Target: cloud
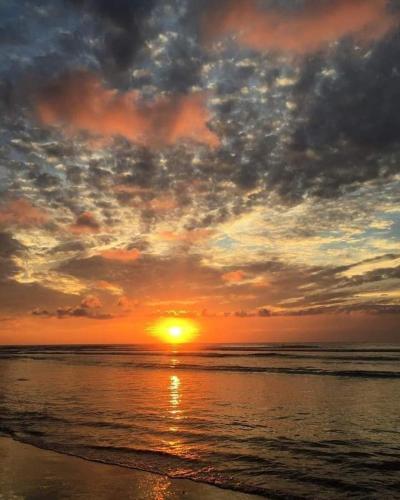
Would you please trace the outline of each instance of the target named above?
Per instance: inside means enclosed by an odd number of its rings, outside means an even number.
[[[3,202],[0,206],[0,225],[9,226],[21,226],[23,227],[41,225],[46,223],[49,219],[48,215],[45,211],[34,206],[28,200],[21,198],[16,199]]]
[[[201,241],[210,238],[214,232],[212,230],[203,228],[197,228],[192,230],[187,230],[179,232],[169,231],[163,231],[158,235],[164,240],[174,242],[179,242],[189,244],[194,244]]]
[[[40,284],[34,283],[20,283],[12,279],[0,280],[0,311],[13,314],[25,313],[36,308],[43,309],[59,307],[63,304],[73,304],[77,297],[68,294],[52,290]]]
[[[89,295],[83,299],[81,303],[81,307],[83,308],[90,309],[97,309],[102,307],[102,304],[100,300],[97,296],[93,295]]]
[[[7,281],[16,275],[19,271],[19,267],[15,261],[14,257],[18,256],[23,251],[24,247],[18,241],[14,239],[10,233],[4,232],[0,232],[0,282],[7,283]],[[1,291],[0,294],[1,297]]]
[[[245,318],[254,317],[256,314],[253,312],[252,311],[240,310],[241,311],[237,311],[234,313],[235,317],[241,318]]]
[[[37,113],[43,125],[62,125],[67,134],[74,134],[82,131],[108,138],[121,136],[140,144],[158,146],[172,145],[181,140],[190,140],[214,147],[219,146],[219,139],[207,126],[209,115],[206,106],[206,96],[200,93],[170,97],[161,97],[150,103],[142,102],[137,91],[133,90],[123,93],[104,87],[100,79],[92,74],[82,71],[64,75],[42,91],[37,101]]]
[[[326,314],[335,314],[337,315],[342,314],[365,313],[369,315],[400,315],[400,305],[390,305],[370,303],[366,303],[364,304],[345,306],[324,306],[299,309],[282,313],[274,314],[277,316],[308,316]]]
[[[40,0],[41,9],[32,8],[30,0],[10,1],[0,7],[3,50],[0,55],[0,129],[3,140],[0,146],[0,228],[0,308],[8,313],[36,310],[40,317],[108,317],[122,294],[120,312],[157,313],[182,310],[198,316],[205,309],[218,318],[226,310],[242,312],[253,318],[346,311],[394,311],[399,304],[399,262],[391,256],[398,252],[400,172],[400,29],[396,26],[398,9],[389,12],[384,1],[274,0],[213,2],[209,0],[115,0]],[[194,15],[209,6],[219,12],[205,16],[214,23],[216,39],[231,33],[238,43],[218,43],[207,51],[199,38],[199,17]],[[97,294],[103,305],[87,299],[88,294]],[[254,30],[246,33],[246,25],[255,20]],[[224,32],[228,15],[231,29]]]
[[[69,227],[70,231],[75,234],[96,233],[100,230],[100,225],[93,214],[89,212],[85,212],[77,216],[74,224]]]
[[[302,54],[316,51],[332,42],[350,35],[355,36],[359,41],[374,40],[383,36],[395,26],[396,20],[388,9],[388,4],[386,0],[333,0],[329,2],[309,1],[303,10],[290,11],[276,8],[262,9],[259,0],[227,0],[220,6],[210,8],[203,22],[204,36],[207,40],[219,38],[231,34],[235,34],[239,42],[251,48],[258,50],[284,51]]]
[[[107,292],[113,295],[120,296],[123,294],[123,289],[120,287],[106,281],[101,281],[101,280],[94,283],[94,287],[99,290]]]
[[[234,271],[226,273],[222,275],[222,279],[226,282],[232,284],[239,283],[243,281],[246,277],[246,275],[243,271],[237,270],[238,271]]]
[[[367,273],[381,269],[385,269],[395,268],[399,266],[400,262],[400,254],[389,254],[365,260],[360,262],[354,265],[348,266],[342,273],[342,275],[348,278],[351,278],[355,276],[359,276]]]
[[[115,316],[109,313],[100,311],[103,306],[99,298],[93,295],[90,295],[82,299],[80,305],[69,307],[59,307],[55,312],[44,309],[37,308],[32,311],[32,316],[47,318],[56,317],[60,319],[71,318],[71,317],[92,319],[99,320],[106,320],[113,319]]]
[[[119,249],[114,250],[108,250],[101,253],[101,256],[106,259],[125,262],[134,261],[140,258],[141,252],[137,249],[127,250]]]
[[[370,49],[358,54],[348,47],[336,52],[328,62],[329,66],[321,59],[310,62],[304,66],[298,87],[299,97],[307,95],[308,105],[300,107],[305,114],[305,129],[298,127],[298,133],[302,134],[311,148],[316,148],[341,141],[346,146],[346,140],[370,153],[378,152],[399,142],[400,121],[396,104],[400,92],[399,87],[398,59],[400,53],[399,30]],[[345,151],[352,159],[351,150],[348,146]]]
[[[322,198],[333,198],[355,190],[373,180],[381,181],[399,173],[400,117],[396,104],[400,95],[400,76],[398,63],[400,51],[400,31],[396,30],[371,48],[355,50],[353,46],[345,44],[327,58],[319,56],[309,60],[302,66],[299,79],[294,87],[297,105],[293,118],[290,145],[286,152],[288,163],[270,176],[271,186],[285,197],[295,199],[306,194]],[[296,176],[290,174],[296,168]]]
[[[73,4],[81,9],[83,15],[88,14],[96,17],[100,22],[100,28],[103,32],[105,51],[104,57],[106,65],[111,65],[110,69],[117,70],[124,70],[129,66],[145,38],[144,25],[146,19],[152,11],[155,1],[151,0],[118,0],[110,2],[109,0],[68,0]]]
[[[127,313],[131,312],[135,309],[136,309],[140,306],[140,302],[137,300],[133,300],[130,298],[126,296],[123,295],[119,297],[116,305],[119,308],[125,313]]]
[[[164,196],[152,200],[150,203],[150,207],[153,211],[162,213],[176,209],[178,206],[177,200],[170,196]]]
[[[22,251],[24,247],[17,240],[13,238],[11,233],[6,232],[0,232],[0,257],[5,258],[9,258],[16,255]]]
[[[210,80],[217,79],[213,126],[218,130],[223,146],[212,162],[221,171],[221,164],[230,181],[245,192],[258,192],[251,197],[255,204],[265,202],[272,193],[280,195],[279,203],[296,204],[309,197],[323,199],[338,198],[368,186],[373,180],[378,184],[392,179],[400,170],[400,136],[399,113],[396,104],[399,100],[400,78],[399,58],[400,50],[400,29],[394,29],[382,39],[368,46],[358,46],[348,40],[339,41],[329,52],[321,52],[303,59],[287,60],[271,54],[260,55],[236,54],[233,61],[222,58],[209,69],[207,75]],[[231,199],[236,196],[232,189]]]

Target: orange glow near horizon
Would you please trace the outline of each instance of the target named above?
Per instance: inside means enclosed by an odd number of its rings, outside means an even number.
[[[150,333],[164,343],[175,344],[182,344],[192,342],[197,336],[199,332],[199,326],[195,321],[185,318],[163,318],[158,321],[149,328]]]

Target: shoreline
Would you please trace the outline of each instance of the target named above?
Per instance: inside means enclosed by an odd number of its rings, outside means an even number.
[[[0,498],[82,498],[108,499],[121,497],[142,500],[177,500],[183,498],[189,500],[248,500],[262,498],[258,495],[244,493],[188,479],[172,478],[168,476],[79,457],[70,454],[44,448],[19,440],[15,437],[2,434],[0,438]]]

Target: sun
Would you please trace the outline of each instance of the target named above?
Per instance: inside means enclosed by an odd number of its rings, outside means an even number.
[[[193,341],[198,334],[199,328],[196,322],[190,319],[184,318],[164,318],[159,320],[149,328],[150,333],[165,343],[174,344],[184,344]]]
[[[172,337],[178,339],[182,336],[183,332],[183,328],[180,326],[172,326],[168,329],[167,333]]]

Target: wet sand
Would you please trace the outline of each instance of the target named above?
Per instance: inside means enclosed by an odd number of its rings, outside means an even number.
[[[259,497],[221,489],[208,485],[182,479],[173,479],[155,474],[92,462],[46,450],[39,449],[33,446],[15,441],[10,438],[0,437],[0,500],[23,499],[47,500],[68,499],[119,499],[152,500],[176,500],[180,499],[191,500],[251,500]]]

